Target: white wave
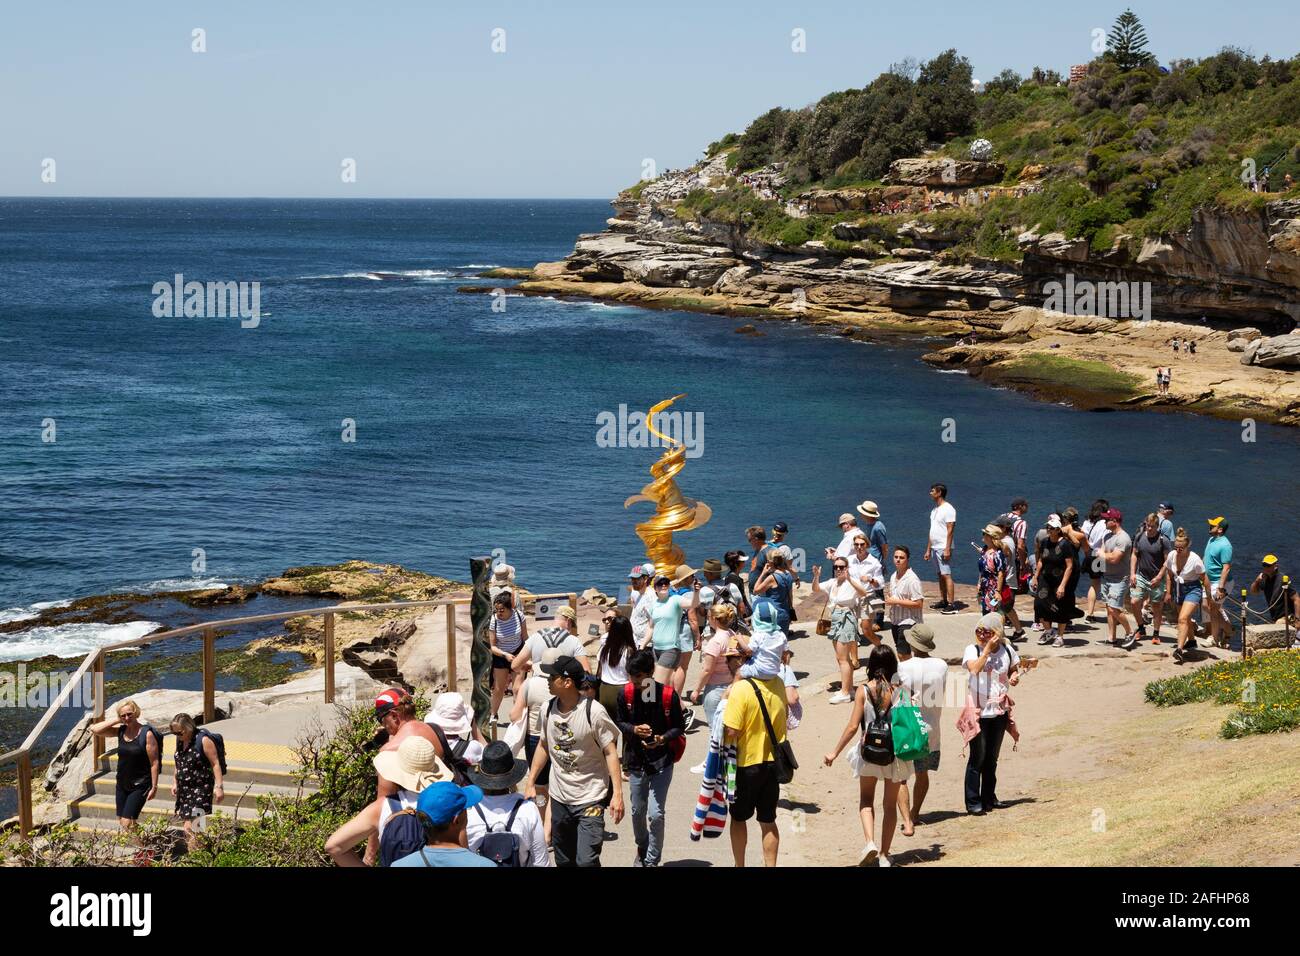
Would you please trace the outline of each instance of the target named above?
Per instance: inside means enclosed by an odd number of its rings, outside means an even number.
[[[371,273],[363,272],[351,272],[342,274],[315,275],[303,276],[298,277],[299,280],[324,280],[347,279],[366,279],[374,281],[382,281],[379,277]]]
[[[37,627],[7,635],[0,636],[0,662],[30,659],[49,654],[65,657],[80,657],[101,646],[136,639],[160,629],[162,624],[141,620],[117,624],[79,623]]]
[[[455,267],[461,269],[469,269],[492,268],[499,268],[498,264],[489,264],[471,263]]]
[[[969,375],[969,371],[965,369],[936,369],[935,371],[940,374]]]
[[[128,587],[124,589],[127,593],[175,592],[204,589],[224,588],[229,586],[229,582],[213,577],[178,579],[174,578],[162,579]]]
[[[0,609],[0,624],[15,622],[34,619],[43,611],[48,609],[67,606],[71,601],[66,600],[62,601],[42,602],[33,603],[25,607],[16,607],[5,609]]]

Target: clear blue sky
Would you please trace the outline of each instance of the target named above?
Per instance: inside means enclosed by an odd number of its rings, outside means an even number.
[[[834,89],[861,85],[905,55],[925,59],[952,45],[969,58],[981,80],[1009,66],[1025,74],[1035,63],[1060,70],[1091,58],[1091,29],[1109,26],[1125,3],[889,2],[679,2],[675,0],[572,2],[317,0],[307,3],[254,0],[44,1],[6,4],[0,15],[0,195],[85,196],[605,197],[636,180],[647,156],[661,169],[689,164],[710,141],[775,105],[801,106]],[[1205,56],[1227,43],[1274,57],[1295,55],[1300,44],[1300,8],[1294,3],[1135,2],[1157,57]],[[191,53],[191,30],[206,29],[207,53]],[[357,182],[340,182],[342,159],[357,160]],[[806,30],[807,53],[791,52],[791,30]],[[56,159],[57,182],[41,183],[41,162]],[[492,29],[505,29],[506,53],[492,53]]]

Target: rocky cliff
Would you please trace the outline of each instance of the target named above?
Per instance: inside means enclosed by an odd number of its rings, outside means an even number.
[[[1217,344],[1226,356],[1229,328],[1257,329],[1261,344],[1231,355],[1229,373],[1191,395],[1182,392],[1183,375],[1170,396],[1138,395],[1137,402],[1226,412],[1238,397],[1274,420],[1300,423],[1300,389],[1287,372],[1259,376],[1253,363],[1260,357],[1273,369],[1300,369],[1300,262],[1300,199],[1276,200],[1255,211],[1199,210],[1186,233],[1144,240],[1118,235],[1109,249],[1091,250],[1087,241],[1039,231],[1029,222],[1018,239],[1022,261],[962,261],[945,254],[958,240],[930,216],[907,216],[909,204],[956,206],[967,198],[977,203],[986,190],[1034,191],[1042,167],[1029,168],[1015,187],[991,186],[1004,174],[998,164],[914,158],[895,162],[884,186],[873,189],[813,190],[786,203],[787,215],[863,212],[861,220],[844,217],[833,226],[837,243],[813,241],[792,245],[757,240],[743,217],[737,223],[694,213],[680,202],[694,192],[736,187],[719,156],[620,195],[604,232],[579,236],[572,253],[560,262],[539,264],[517,290],[527,294],[574,295],[730,315],[779,317],[842,324],[848,332],[937,333],[1004,347],[975,355],[963,344],[926,357],[937,364],[970,364],[977,370],[1038,347],[1039,339],[1064,336],[1041,347],[1070,351],[1082,338],[1121,335],[1150,349],[1150,366],[1170,362],[1163,345],[1172,337],[1205,339],[1200,348]],[[1052,294],[1068,277],[1071,289],[1099,286],[1101,306],[1053,301]],[[1113,293],[1122,283],[1125,296],[1117,313]]]

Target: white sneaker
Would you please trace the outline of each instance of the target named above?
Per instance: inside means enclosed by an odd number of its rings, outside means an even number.
[[[841,704],[850,702],[854,699],[850,695],[840,692],[829,698],[829,704]]]
[[[688,769],[693,774],[703,774],[707,765],[703,762],[699,764]]]
[[[887,854],[880,854],[878,861],[878,867],[891,867],[892,864]]]
[[[873,841],[864,847],[859,857],[858,866],[869,866],[876,861],[879,855],[879,851]]]

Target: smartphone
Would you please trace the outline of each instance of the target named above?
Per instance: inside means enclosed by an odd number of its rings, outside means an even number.
[[[599,625],[594,623],[589,625],[588,632],[589,636],[599,636],[600,632]]]

